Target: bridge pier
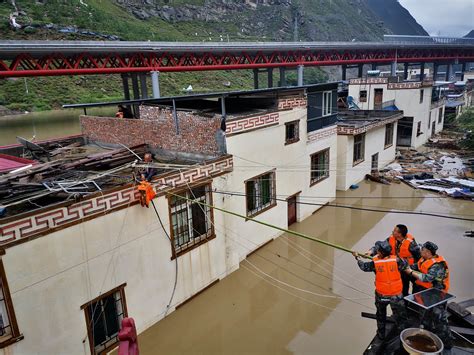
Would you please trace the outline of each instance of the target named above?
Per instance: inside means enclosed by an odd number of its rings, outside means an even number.
[[[391,64],[391,76],[393,77],[397,76],[396,70],[397,68],[397,62],[395,61],[394,60]]]
[[[404,63],[404,77],[403,75],[404,80],[407,80],[408,78],[409,63]]]
[[[273,87],[273,68],[268,68],[267,71],[267,76],[268,74],[267,81],[268,87],[271,88]]]
[[[468,63],[464,62],[462,64],[461,72],[461,76],[460,81],[464,81],[464,74],[466,70],[466,64]]]
[[[145,73],[141,73],[139,74],[140,84],[141,98],[148,98],[148,94],[147,81],[146,79],[147,77]]]
[[[297,86],[303,86],[304,67],[304,65],[298,65],[297,70]]]
[[[450,81],[452,76],[453,76],[453,63],[449,63],[448,65],[447,63],[446,77],[446,81]]]
[[[422,81],[424,80],[425,76],[424,71],[425,73],[425,63],[423,62],[421,63],[420,64],[420,75],[419,80]]]
[[[342,68],[342,80],[345,81],[347,80],[347,65],[344,65],[343,63]]]
[[[151,74],[152,90],[153,98],[160,98],[161,94],[160,96],[159,76],[159,71],[152,71]]]
[[[285,67],[281,67],[279,68],[280,74],[280,79],[279,86],[281,87],[285,87],[287,86],[286,79],[286,69]]]
[[[259,89],[259,72],[258,68],[254,68],[256,69],[253,69],[254,88],[255,89]]]
[[[128,101],[129,99],[130,101],[130,91],[128,78],[128,74],[126,73],[122,73],[121,75],[123,88],[124,94],[124,100]]]
[[[131,76],[133,96],[133,99],[136,100],[140,99],[139,83],[138,76],[136,73],[132,73]],[[139,118],[139,105],[137,104],[132,104],[133,108],[134,116],[135,118]]]
[[[437,63],[433,63],[433,81],[436,81],[437,79],[439,67],[439,64]]]

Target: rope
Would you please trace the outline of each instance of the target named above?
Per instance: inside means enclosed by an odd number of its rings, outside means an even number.
[[[309,236],[305,234],[279,227],[275,225],[248,217],[235,212],[224,209],[199,201],[195,200],[185,197],[169,192],[167,194],[198,204],[229,214],[239,217],[243,219],[251,221],[268,227],[279,230],[283,232],[295,235],[299,237],[317,242],[352,254],[355,252],[350,249],[318,238]],[[360,256],[371,260],[371,257],[366,255],[360,254]]]

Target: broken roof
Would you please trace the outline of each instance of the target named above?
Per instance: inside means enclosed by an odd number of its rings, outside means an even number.
[[[38,145],[30,142],[32,146],[40,147],[41,151],[31,151],[26,148],[27,155],[33,155],[35,159],[34,163],[8,173],[0,173],[0,218],[10,216],[64,202],[77,202],[87,196],[132,183],[134,179],[134,165],[148,150],[147,144],[142,144],[130,147],[123,146],[117,147],[92,144],[85,144],[84,139],[76,137],[74,139],[56,140],[52,143],[46,142]],[[198,163],[196,161],[156,156],[155,160],[157,175],[168,173],[181,167]],[[11,161],[32,162],[12,155],[5,155]],[[9,154],[15,153],[11,146],[7,148]],[[23,148],[16,151],[22,152]]]
[[[359,134],[389,123],[397,121],[403,117],[403,111],[368,110],[345,110],[343,111],[339,111],[337,124],[338,126],[338,134]]]

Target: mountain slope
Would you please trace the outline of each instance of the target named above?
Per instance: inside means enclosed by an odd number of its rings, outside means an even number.
[[[411,15],[408,10],[403,7],[397,0],[367,0],[368,5],[373,12],[382,20],[385,27],[395,34],[402,35],[414,35],[427,36],[429,35],[424,29]]]
[[[331,41],[371,41],[383,39],[383,34],[392,32],[371,7],[371,0],[242,0],[238,1],[220,0],[13,0],[0,1],[0,39],[128,40],[174,41],[291,41],[296,40]],[[86,102],[118,99],[122,96],[120,76],[113,75],[106,78],[102,76],[42,78],[30,78],[26,80],[0,80],[0,104],[15,109],[36,110],[56,108],[65,103]],[[190,83],[197,92],[232,89],[248,89],[252,87],[252,74],[248,71],[185,73],[163,73],[160,77],[163,95],[177,94]],[[318,68],[305,68],[305,84],[326,80],[328,75]],[[397,16],[413,22],[412,18],[406,10],[397,12]],[[278,82],[277,72],[273,81]],[[294,73],[290,73],[290,82]],[[29,90],[26,95],[26,84]]]
[[[464,36],[464,38],[474,38],[474,30],[471,30],[469,33]]]

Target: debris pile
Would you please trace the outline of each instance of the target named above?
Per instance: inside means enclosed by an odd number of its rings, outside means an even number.
[[[398,152],[396,161],[382,169],[379,176],[386,181],[402,181],[417,189],[423,189],[433,191],[457,198],[474,199],[474,183],[472,170],[473,164],[473,158],[460,156],[457,152],[447,151],[442,151],[435,149],[431,149],[424,152],[413,150],[407,150]]]
[[[144,155],[147,146],[143,144],[127,148],[107,148],[76,142],[65,145],[45,145],[41,146],[29,141],[19,138],[24,148],[25,155],[30,155],[37,160],[37,164],[27,166],[0,175],[0,217],[11,215],[39,207],[43,207],[58,202],[73,200],[76,201],[89,194],[94,193],[132,181],[132,163],[138,159],[136,155]]]

